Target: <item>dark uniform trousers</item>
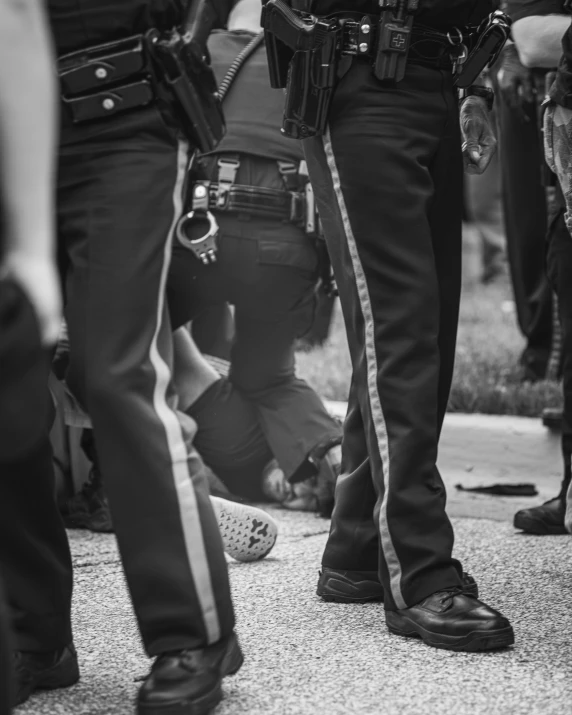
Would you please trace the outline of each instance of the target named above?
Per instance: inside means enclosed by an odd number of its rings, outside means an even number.
[[[552,314],[553,306],[552,290],[544,270],[544,241],[547,225],[546,193],[541,180],[541,170],[543,154],[537,116],[536,104],[524,108],[526,119],[503,100],[501,92],[496,92],[498,98],[499,148],[505,229],[509,265],[519,327],[527,341],[524,359],[536,364],[541,370],[548,362],[552,348],[553,318]]]
[[[549,224],[546,264],[548,278],[552,287],[558,298],[559,315],[562,337],[562,370],[564,403],[562,429],[562,448],[564,464],[564,475],[569,481],[571,476],[572,436],[572,238],[566,226],[564,218],[566,211],[566,205],[559,184],[556,188],[555,202]]]
[[[436,590],[460,584],[461,564],[452,558],[453,531],[445,510],[446,492],[436,465],[438,441],[446,409],[453,369],[460,294],[461,256],[462,168],[457,101],[450,72],[409,64],[405,78],[394,88],[383,87],[374,77],[369,63],[357,60],[341,80],[333,100],[327,133],[303,143],[340,294],[353,363],[353,380],[344,432],[342,472],[337,484],[331,530],[323,558],[323,566],[352,570],[379,570],[388,611],[411,606]]]
[[[213,266],[201,266],[190,252],[179,244],[175,245],[168,285],[168,302],[174,327],[183,324],[211,307],[227,301],[235,306],[235,333],[231,351],[230,382],[255,407],[262,432],[271,451],[288,477],[294,474],[314,448],[340,436],[340,425],[329,415],[317,394],[305,381],[295,376],[295,341],[311,328],[316,305],[315,289],[318,276],[317,253],[310,239],[298,227],[275,220],[216,213],[220,229],[218,260]],[[253,186],[265,185],[268,173],[267,165],[271,163],[280,187],[281,179],[275,162],[243,157],[236,183]],[[203,440],[199,418],[199,428],[196,444],[206,461],[213,450]]]
[[[21,289],[4,281],[0,286],[0,563],[13,633],[13,647],[26,651],[48,651],[58,649],[71,642],[71,607],[72,585],[71,557],[64,527],[55,501],[55,482],[48,431],[53,407],[48,391],[48,356],[40,345],[38,326],[34,311]]]
[[[181,212],[183,187],[188,161],[188,145],[166,126],[156,107],[150,107],[108,119],[84,130],[65,126],[60,154],[58,185],[58,230],[65,271],[66,312],[71,348],[67,383],[92,418],[95,440],[127,581],[146,650],[151,655],[171,650],[203,647],[229,634],[234,625],[227,570],[221,538],[210,502],[204,469],[195,451],[188,455],[181,427],[173,407],[171,375],[172,335],[165,303],[165,288],[172,247],[173,228]]]
[[[71,640],[70,620],[72,587],[71,559],[65,531],[55,502],[52,458],[47,428],[52,407],[47,389],[49,359],[40,344],[38,325],[33,308],[20,288],[7,280],[0,283],[0,575],[5,589],[0,588],[0,714],[7,715],[12,704],[11,687],[12,646],[24,650],[48,650],[60,647]]]
[[[12,647],[9,623],[9,614],[2,586],[2,582],[0,580],[0,715],[9,715],[13,701],[12,662]]]

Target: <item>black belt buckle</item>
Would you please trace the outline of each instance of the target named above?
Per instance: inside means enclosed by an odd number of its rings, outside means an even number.
[[[63,94],[67,96],[80,94],[93,91],[115,83],[119,83],[146,70],[147,63],[142,35],[136,35],[125,39],[88,48],[64,55],[59,58],[57,68]]]
[[[149,81],[144,79],[134,83],[118,86],[99,92],[72,97],[63,96],[62,101],[69,111],[74,124],[79,124],[90,121],[101,119],[139,107],[145,106],[151,103],[155,98],[154,90]]]

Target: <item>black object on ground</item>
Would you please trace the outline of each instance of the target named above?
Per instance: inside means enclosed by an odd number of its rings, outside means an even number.
[[[538,493],[535,484],[525,483],[519,484],[494,484],[489,486],[473,487],[465,487],[460,484],[455,485],[457,490],[471,492],[493,495],[504,496],[536,496]]]

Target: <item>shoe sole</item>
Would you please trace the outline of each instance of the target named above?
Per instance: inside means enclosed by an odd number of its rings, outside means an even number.
[[[493,631],[474,631],[463,636],[453,636],[432,632],[394,612],[386,611],[386,624],[389,631],[393,634],[410,638],[420,638],[428,645],[436,648],[460,652],[478,652],[502,649],[514,645],[514,632],[511,626]]]
[[[260,560],[267,556],[273,548],[277,540],[278,528],[274,519],[267,513],[261,509],[249,505],[241,504],[210,496],[217,519],[225,551],[234,559],[241,562],[251,562]]]
[[[162,705],[137,703],[137,715],[209,715],[224,698],[220,681],[213,689],[199,698],[192,700],[173,702]],[[236,674],[243,664],[244,657],[237,640],[234,640],[233,645],[225,655],[221,664],[221,678]]]
[[[527,516],[521,515],[515,515],[513,523],[514,527],[523,531],[526,533],[540,536],[549,535],[566,535],[568,533],[563,525],[557,525],[553,526],[545,524],[542,520]]]

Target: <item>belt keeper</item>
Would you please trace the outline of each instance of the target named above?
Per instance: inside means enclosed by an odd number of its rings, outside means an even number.
[[[209,186],[210,182],[198,182],[193,186],[192,197],[192,211],[202,211],[207,212],[209,209]]]
[[[219,172],[218,173],[218,185],[216,195],[216,208],[224,208],[228,201],[228,194],[231,187],[234,184],[238,170],[240,166],[240,160],[237,158],[232,158],[227,156],[219,158],[218,163]]]
[[[365,16],[361,18],[359,25],[357,49],[358,55],[369,55],[373,41],[373,25],[371,17]]]

